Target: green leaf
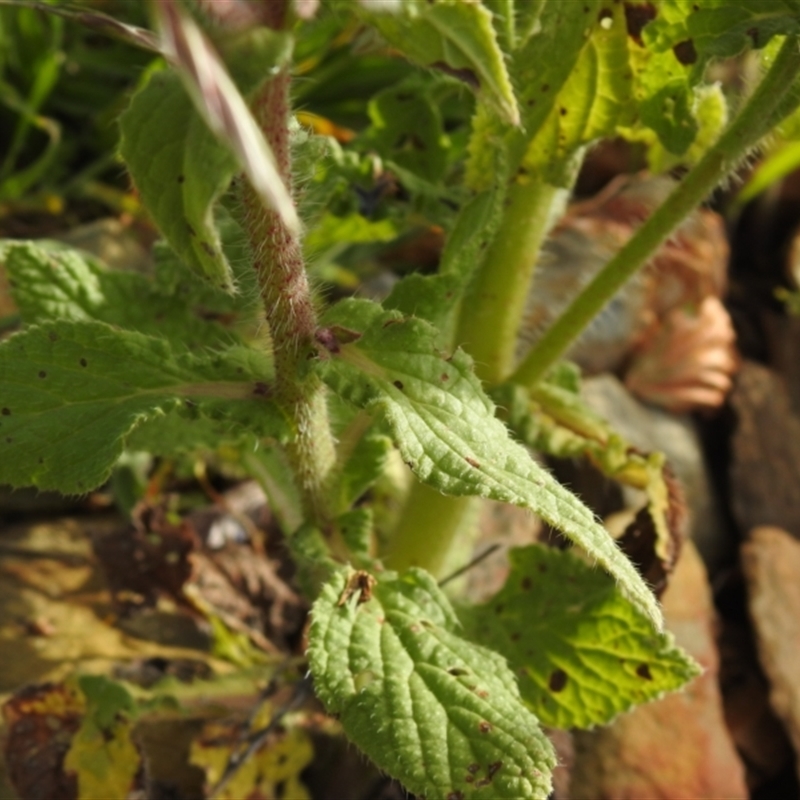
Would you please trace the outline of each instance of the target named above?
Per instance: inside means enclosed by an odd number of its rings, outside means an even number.
[[[432,182],[440,181],[446,172],[449,141],[444,131],[441,113],[434,101],[424,90],[425,83],[418,79],[409,79],[387,88],[374,96],[369,104],[369,114],[372,124],[369,134],[369,140],[381,156]]]
[[[312,610],[308,657],[317,692],[331,713],[335,713],[350,739],[383,769],[400,780],[411,793],[432,798],[530,798],[544,800],[548,795],[555,754],[533,715],[521,703],[513,674],[499,655],[458,637],[459,621],[431,575],[414,568],[403,575],[383,572],[376,581],[365,572],[340,571],[323,589]]]
[[[452,274],[465,278],[471,276],[491,242],[501,220],[506,191],[502,181],[498,179],[490,188],[477,194],[463,206],[449,235],[443,251],[439,270],[442,275]],[[495,175],[499,178],[505,171],[502,165],[497,164]]]
[[[3,245],[3,262],[13,285],[12,294],[25,322],[31,324],[53,320],[89,321],[94,320],[180,342],[187,347],[217,346],[237,340],[234,332],[200,316],[200,311],[208,312],[215,305],[199,293],[195,302],[194,291],[174,274],[175,279],[163,286],[160,280],[139,273],[108,269],[98,259],[54,242],[10,242]]]
[[[524,167],[541,175],[552,185],[562,185],[564,168],[580,148],[604,136],[613,135],[619,125],[632,122],[633,77],[629,61],[628,40],[624,10],[621,3],[602,8],[587,30],[591,31],[558,95],[547,120],[538,134],[530,143],[523,161]]]
[[[591,511],[533,460],[524,448],[512,441],[505,426],[495,416],[495,408],[475,376],[471,359],[460,349],[447,358],[435,349],[436,330],[419,319],[404,319],[395,312],[383,312],[379,306],[365,301],[349,300],[334,306],[325,323],[342,326],[361,335],[353,342],[342,345],[340,355],[320,364],[322,376],[334,391],[357,406],[382,415],[387,420],[402,455],[419,479],[446,494],[480,496],[529,508],[573,540],[619,581],[622,588],[657,626],[662,618],[657,603],[631,563],[623,556],[606,530],[596,521]]]
[[[225,352],[200,354],[177,349],[164,340],[94,322],[55,322],[33,327],[6,339],[0,345],[0,449],[0,482],[18,486],[29,485],[71,493],[83,493],[104,482],[123,448],[126,436],[144,419],[172,410],[181,404],[200,402],[208,413],[221,415],[263,435],[281,435],[286,423],[266,395],[271,366],[266,358],[248,348],[233,348]]]
[[[394,223],[388,219],[373,221],[357,213],[352,213],[342,217],[326,212],[308,233],[304,240],[304,249],[311,260],[316,255],[338,245],[347,245],[359,243],[386,242],[395,239],[398,235],[398,231]]]
[[[360,437],[352,448],[337,480],[338,507],[345,510],[351,507],[372,485],[382,474],[392,447],[391,439],[379,431],[373,428]]]
[[[120,151],[147,208],[162,233],[181,259],[214,285],[230,292],[234,290],[231,268],[222,250],[214,219],[213,208],[215,202],[226,189],[237,170],[236,159],[214,136],[196,111],[178,76],[165,70],[154,73],[144,87],[135,94],[128,109],[120,117],[121,136]]]
[[[645,43],[658,53],[675,47],[683,63],[693,64],[696,74],[700,75],[707,62],[714,57],[732,57],[751,47],[756,49],[765,47],[773,36],[800,32],[800,2],[796,0],[704,0],[700,3],[693,0],[663,0],[658,5],[658,16],[642,30]]]
[[[675,644],[670,633],[654,633],[650,620],[620,594],[612,579],[569,552],[538,546],[510,550],[511,571],[503,589],[486,604],[459,612],[472,636],[505,656],[518,678],[523,700],[544,724],[564,729],[607,724],[618,714],[679,688],[701,672],[697,664]]]
[[[493,107],[503,120],[514,125],[519,124],[520,117],[513,89],[507,71],[503,54],[498,44],[493,26],[491,13],[479,3],[468,0],[440,0],[432,4],[425,0],[411,0],[402,5],[398,13],[370,13],[364,14],[389,42],[411,60],[424,66],[445,68],[477,90],[484,101]]]

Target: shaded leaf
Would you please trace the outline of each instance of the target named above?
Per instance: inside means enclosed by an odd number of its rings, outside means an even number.
[[[588,727],[607,723],[623,711],[677,689],[701,672],[696,663],[673,643],[671,633],[654,633],[650,620],[623,596],[610,578],[567,551],[533,546],[510,550],[512,568],[504,588],[486,604],[464,610],[462,616],[472,635],[505,656],[519,679],[521,696],[543,723],[559,728]]]
[[[471,359],[460,349],[447,359],[435,349],[436,330],[419,319],[404,319],[395,312],[383,312],[379,306],[365,301],[346,301],[333,308],[327,318],[327,324],[338,323],[361,334],[355,341],[342,346],[340,354],[320,365],[323,378],[333,390],[357,406],[382,415],[387,420],[403,457],[420,480],[446,494],[481,496],[529,508],[573,540],[620,582],[622,588],[657,625],[662,617],[655,600],[635,570],[588,508],[534,461],[524,448],[512,441],[505,426],[495,416],[495,408],[475,376]]]
[[[459,78],[477,91],[486,103],[492,106],[503,120],[518,125],[520,118],[514,93],[492,23],[492,14],[479,3],[460,0],[440,0],[432,4],[424,0],[410,0],[401,4],[396,13],[374,13],[366,15],[385,38],[411,60],[424,66],[441,68]]]
[[[658,53],[673,48],[683,63],[694,64],[696,73],[701,74],[704,66],[712,57],[732,57],[751,47],[757,49],[766,46],[773,36],[800,32],[800,4],[795,0],[704,0],[698,3],[691,0],[664,0],[658,4],[658,16],[643,29],[643,38],[646,44]]]
[[[55,322],[32,327],[5,340],[0,346],[0,370],[4,379],[0,389],[0,481],[16,485],[34,485],[70,493],[82,493],[104,482],[122,450],[125,438],[144,418],[171,410],[192,398],[198,398],[209,413],[221,414],[263,434],[279,434],[284,424],[274,404],[266,397],[270,366],[265,356],[246,348],[233,348],[223,353],[196,354],[172,347],[167,341],[129,331],[121,331],[99,322]]]
[[[417,568],[402,575],[383,573],[376,580],[364,572],[339,571],[323,589],[312,611],[308,656],[317,692],[331,713],[336,713],[349,737],[382,768],[401,781],[409,791],[432,798],[546,798],[550,789],[550,774],[555,764],[554,752],[535,719],[521,704],[514,677],[500,656],[457,636],[458,622],[448,602],[430,575]]]

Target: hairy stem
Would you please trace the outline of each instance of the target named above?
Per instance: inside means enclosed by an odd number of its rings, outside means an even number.
[[[293,425],[294,434],[287,448],[287,454],[301,492],[307,519],[325,527],[332,519],[332,510],[329,506],[329,481],[335,462],[335,449],[329,422],[324,387],[316,376],[303,377],[305,361],[314,354],[317,320],[303,259],[300,238],[289,231],[275,212],[265,208],[252,188],[248,185],[244,191],[245,223],[274,350],[277,401],[282,405]],[[289,185],[291,173],[289,130],[289,72],[285,69],[264,83],[252,104],[252,110],[276,158],[279,172]]]
[[[516,181],[510,189],[503,219],[464,301],[460,312],[457,340],[475,359],[477,376],[490,385],[499,383],[507,377],[513,368],[518,334],[526,306],[529,287],[541,246],[553,219],[553,210],[566,196],[566,190],[535,180],[524,182]]]
[[[586,287],[532,349],[509,380],[532,387],[568,349],[584,329],[634,273],[644,265],[671,233],[735,167],[776,121],[776,115],[789,113],[790,107],[784,108],[785,100],[800,69],[800,52],[796,37],[787,37],[771,68],[739,115],[717,142],[679,184],[671,195],[647,220],[620,251]]]

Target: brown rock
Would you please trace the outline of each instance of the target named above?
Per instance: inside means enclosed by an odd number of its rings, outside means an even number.
[[[677,643],[683,647],[705,668],[705,672],[680,693],[672,694],[621,717],[606,729],[575,734],[575,762],[570,787],[570,797],[577,800],[638,800],[661,798],[668,800],[712,798],[748,798],[744,770],[725,725],[717,680],[719,661],[714,634],[715,621],[710,590],[704,568],[695,548],[688,541],[664,598],[663,605],[668,628],[674,633]]]
[[[734,513],[743,532],[762,525],[775,525],[800,538],[800,418],[792,413],[790,402],[784,381],[769,369],[752,362],[746,362],[742,366],[731,399],[738,421],[733,441],[733,462],[731,472],[731,493]]]
[[[800,753],[800,685],[797,680],[800,661],[800,544],[786,532],[777,528],[762,527],[754,530],[741,550],[742,564],[748,587],[750,612],[755,628],[760,662],[771,685],[770,702],[777,715],[785,724],[796,753]]]

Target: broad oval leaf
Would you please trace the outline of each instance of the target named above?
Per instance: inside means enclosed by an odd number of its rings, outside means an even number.
[[[701,672],[696,663],[674,643],[670,633],[655,633],[649,620],[621,594],[612,580],[569,552],[536,546],[510,550],[512,568],[504,588],[484,605],[459,611],[471,635],[505,656],[518,678],[523,699],[544,724],[564,729],[607,724],[618,714],[679,688]]]
[[[610,572],[635,603],[658,626],[661,622],[660,610],[646,584],[590,510],[530,457],[527,451],[511,439],[506,426],[495,417],[495,408],[473,371],[472,359],[460,349],[447,358],[436,349],[436,330],[422,320],[405,318],[367,301],[349,300],[336,305],[326,317],[327,324],[349,329],[350,344],[342,344],[339,354],[320,364],[322,376],[332,389],[355,405],[384,415],[404,458],[419,479],[446,494],[480,496],[529,508],[586,550],[590,557]]]
[[[340,571],[325,585],[312,610],[308,655],[316,690],[330,712],[336,713],[350,739],[382,768],[401,781],[413,793],[434,800],[499,800],[503,798],[545,799],[548,795],[556,755],[533,715],[521,703],[514,677],[501,656],[457,636],[458,622],[446,598],[428,573],[414,568],[403,575],[386,572],[374,579],[365,572]]]
[[[198,404],[262,435],[281,435],[286,426],[282,416],[268,396],[269,360],[255,351],[237,347],[223,353],[196,354],[172,347],[167,341],[131,331],[121,331],[103,323],[61,321],[34,326],[0,343],[0,482],[16,486],[33,485],[70,494],[84,493],[104,482],[123,448],[125,438],[141,421],[187,404]]]

